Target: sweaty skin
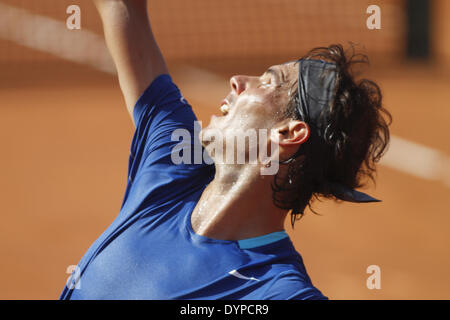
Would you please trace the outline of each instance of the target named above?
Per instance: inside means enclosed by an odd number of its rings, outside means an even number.
[[[271,185],[274,176],[261,176],[260,169],[263,164],[256,165],[248,164],[230,164],[216,163],[216,173],[214,179],[206,188],[192,214],[191,223],[194,230],[197,234],[217,239],[236,240],[258,236],[278,231],[284,230],[283,225],[287,212],[273,205]],[[270,67],[261,77],[243,76],[235,76],[230,79],[231,92],[224,100],[223,105],[227,105],[225,115],[220,117],[213,116],[209,125],[201,133],[206,133],[210,130],[220,130],[224,132],[232,132],[238,130],[257,129],[275,129],[279,143],[279,156],[281,160],[289,158],[308,137],[308,126],[303,122],[290,119],[282,119],[281,112],[288,102],[291,88],[296,79],[298,67],[296,61]],[[212,149],[214,142],[207,141],[204,145],[207,151]],[[279,170],[286,170],[283,166]]]

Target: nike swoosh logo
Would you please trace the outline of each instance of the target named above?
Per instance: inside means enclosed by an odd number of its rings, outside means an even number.
[[[229,274],[238,278],[246,280],[260,281],[259,279],[252,277],[247,277],[243,275],[236,270],[233,270],[229,272]]]

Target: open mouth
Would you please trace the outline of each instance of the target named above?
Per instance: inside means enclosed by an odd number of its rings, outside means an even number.
[[[225,98],[222,102],[220,109],[220,110],[224,116],[228,114],[230,109],[229,103]]]
[[[223,115],[227,115],[229,112],[229,106],[226,104],[225,104],[221,106],[220,109]]]

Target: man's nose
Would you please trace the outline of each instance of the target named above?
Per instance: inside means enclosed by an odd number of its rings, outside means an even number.
[[[248,76],[238,75],[231,77],[230,81],[230,85],[233,91],[234,90],[239,96],[241,93],[241,92],[245,91],[247,87],[249,78]]]

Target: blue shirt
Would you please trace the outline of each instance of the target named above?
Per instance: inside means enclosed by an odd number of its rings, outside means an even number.
[[[194,123],[196,117],[169,75],[159,75],[138,100],[133,112],[136,128],[131,147],[127,187],[121,209],[117,217],[107,229],[93,244],[78,264],[78,271],[73,273],[71,282],[65,286],[60,299],[327,299],[313,285],[306,271],[302,260],[285,232],[276,232],[264,236],[236,241],[212,239],[195,233],[191,225],[191,214],[207,184],[213,179],[215,171],[214,165],[203,164],[174,164],[171,158],[172,148],[180,142],[171,138],[172,132],[177,129],[188,129],[192,137],[191,147],[194,147]]]

